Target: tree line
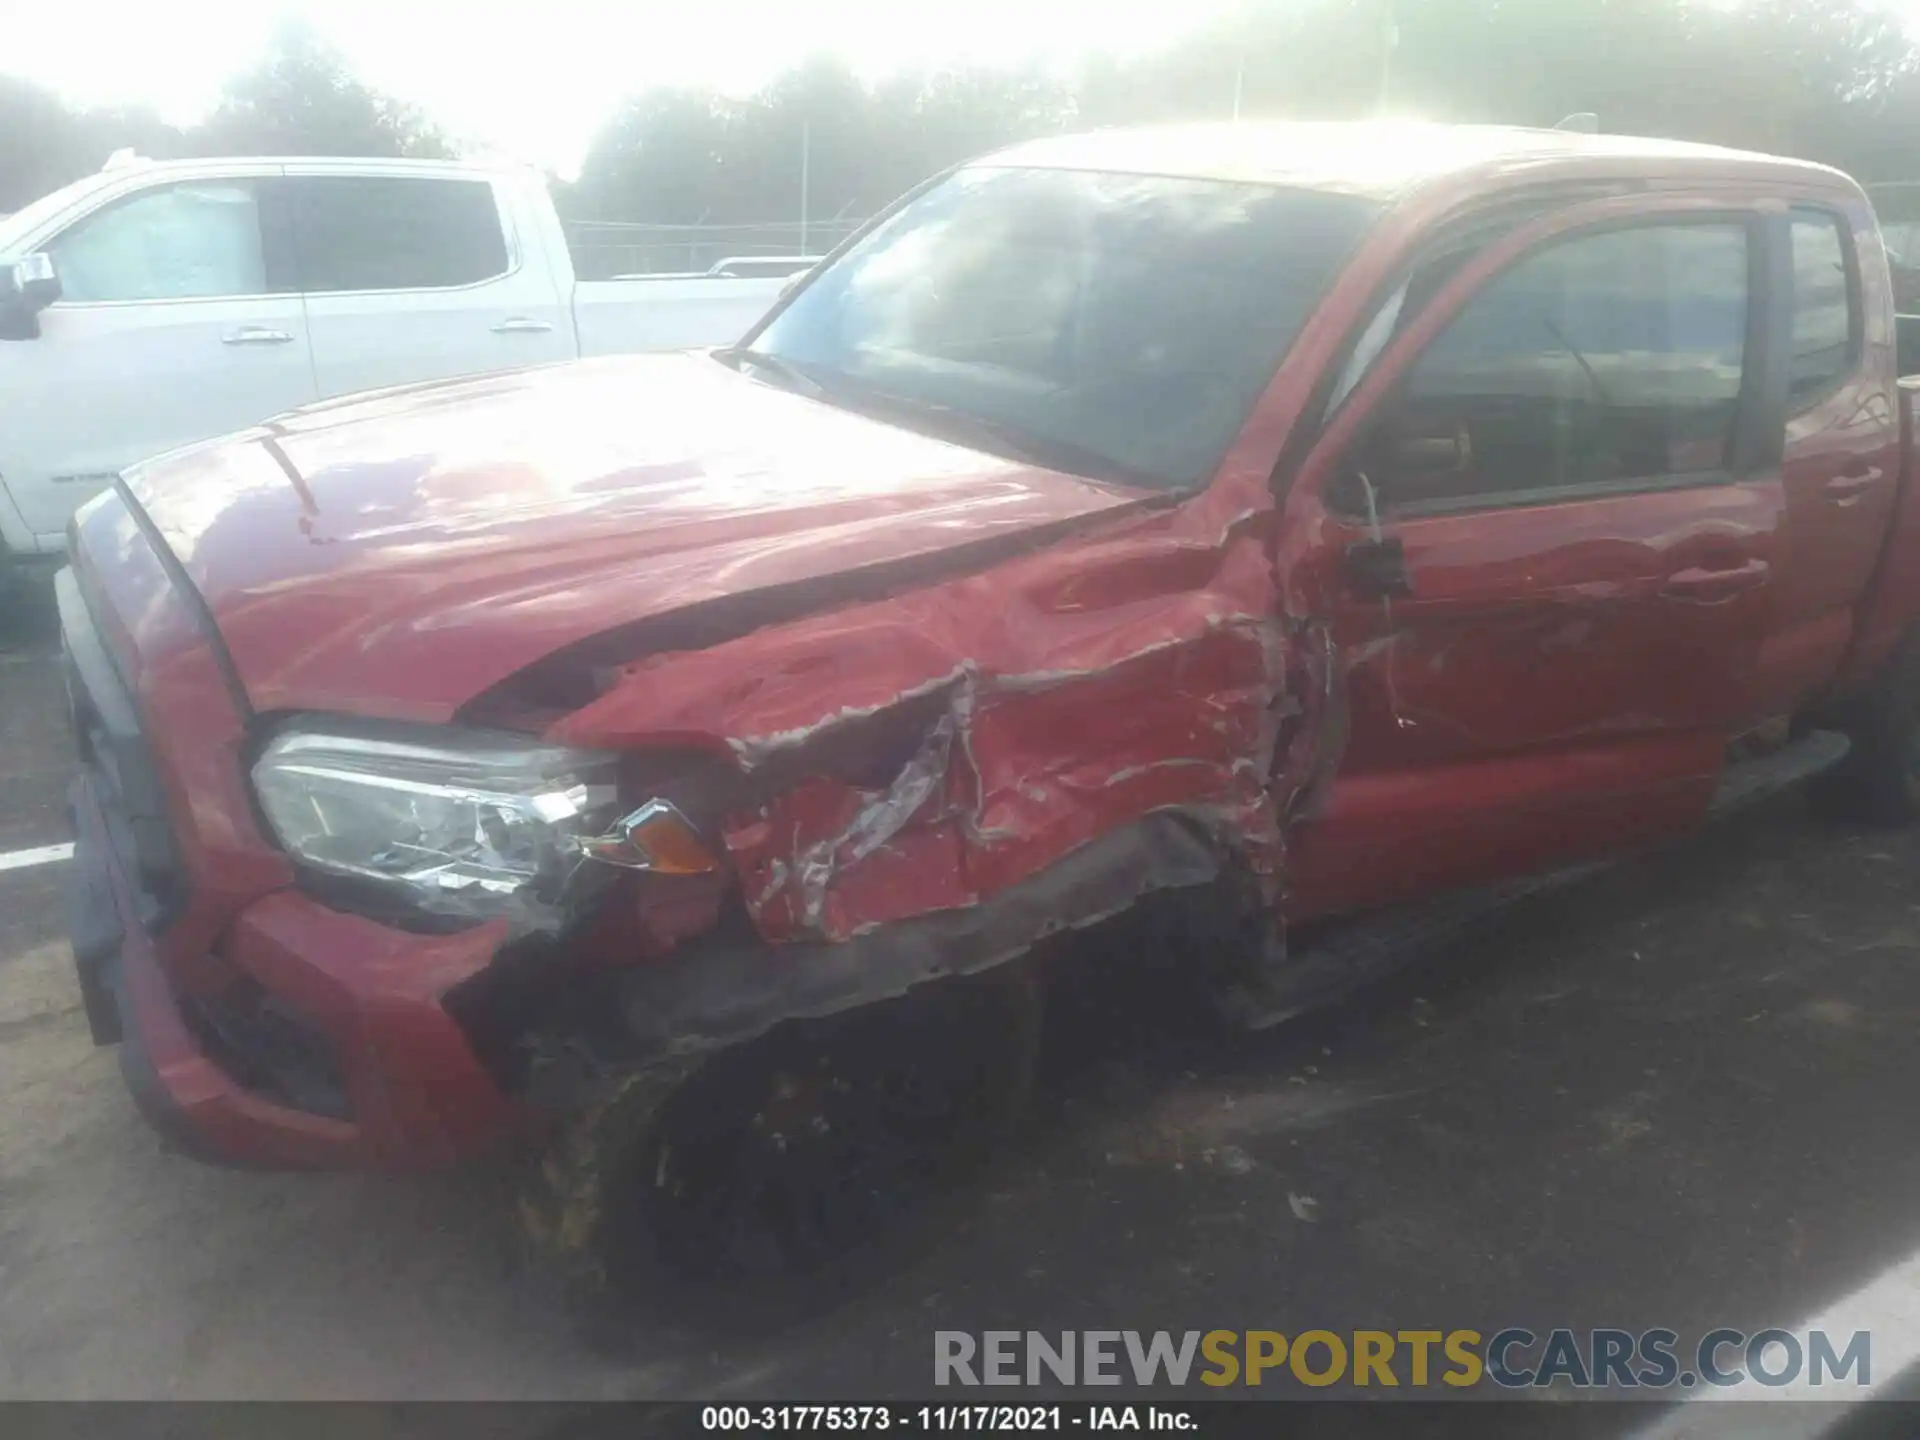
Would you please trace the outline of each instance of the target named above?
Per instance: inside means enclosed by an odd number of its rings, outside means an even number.
[[[804,147],[807,208],[815,218],[864,215],[946,165],[1018,139],[1075,128],[1176,119],[1255,117],[1352,118],[1387,111],[1451,120],[1547,125],[1574,111],[1595,111],[1606,130],[1708,141],[1819,159],[1871,180],[1920,178],[1920,45],[1870,0],[1408,0],[1249,0],[1161,50],[1138,58],[1093,57],[1069,75],[1032,66],[907,72],[868,85],[832,56],[809,57],[745,98],[674,86],[651,89],[623,101],[594,137],[577,180],[554,187],[569,219],[687,224],[792,220],[800,211]],[[413,104],[369,87],[311,30],[285,27],[254,67],[232,81],[202,123],[178,128],[143,108],[75,109],[25,80],[0,75],[0,213],[92,170],[122,146],[153,156],[301,153],[438,156],[458,154],[459,143]]]

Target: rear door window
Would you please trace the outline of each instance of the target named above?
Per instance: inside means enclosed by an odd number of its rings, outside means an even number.
[[[1828,212],[1794,211],[1790,229],[1793,279],[1791,398],[1798,405],[1812,403],[1846,378],[1856,366],[1861,330],[1859,306],[1850,277],[1840,218]]]
[[[511,267],[494,188],[485,180],[411,176],[303,176],[292,179],[303,290],[309,293],[460,288],[503,275]]]

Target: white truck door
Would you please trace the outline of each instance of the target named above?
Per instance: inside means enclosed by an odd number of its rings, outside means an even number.
[[[274,170],[173,180],[121,194],[35,246],[53,255],[64,297],[42,313],[38,339],[0,343],[0,474],[40,549],[58,550],[71,512],[127,466],[154,454],[251,425],[316,398],[303,304],[292,286]]]
[[[318,387],[324,396],[573,358],[576,353],[571,311],[544,267],[516,234],[499,187],[483,175],[355,172],[293,162],[287,167]]]

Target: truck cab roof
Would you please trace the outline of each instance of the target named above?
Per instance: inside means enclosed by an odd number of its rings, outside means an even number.
[[[512,161],[480,161],[451,159],[329,155],[246,155],[212,156],[159,160],[117,151],[96,174],[115,175],[136,171],[147,176],[181,175],[187,177],[208,173],[257,170],[264,167],[340,167],[358,172],[384,174],[453,174],[490,175],[532,168]]]
[[[1635,179],[1769,176],[1858,193],[1856,185],[1841,172],[1809,162],[1682,141],[1561,130],[1385,120],[1353,122],[1242,121],[1111,129],[1024,142],[987,157],[986,164],[1124,172],[1346,192],[1388,202],[1426,186],[1470,187],[1525,171],[1597,179],[1613,176]]]

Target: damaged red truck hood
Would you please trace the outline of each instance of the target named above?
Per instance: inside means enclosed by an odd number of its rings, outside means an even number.
[[[377,393],[298,411],[253,430],[130,471],[127,483],[206,601],[256,710],[309,709],[438,721],[523,667],[597,633],[703,603],[870,567],[906,564],[1024,537],[1140,503],[1141,494],[998,458],[849,413],[744,377],[706,354],[620,357]]]

